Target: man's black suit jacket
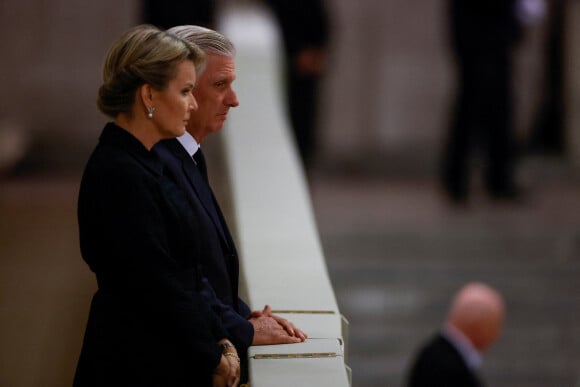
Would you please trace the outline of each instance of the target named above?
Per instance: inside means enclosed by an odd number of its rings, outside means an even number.
[[[222,213],[209,185],[204,181],[201,173],[192,158],[177,139],[163,140],[154,147],[154,151],[165,164],[187,196],[192,209],[198,217],[198,221],[202,226],[198,234],[189,236],[198,240],[202,247],[200,261],[203,266],[204,280],[209,282],[205,288],[204,294],[209,302],[220,317],[229,334],[230,338],[237,348],[243,359],[247,349],[252,343],[254,332],[252,324],[247,320],[251,311],[244,301],[238,297],[239,265],[237,250]]]
[[[460,55],[472,55],[476,53],[492,53],[509,50],[520,40],[522,33],[521,25],[517,17],[516,0],[449,0],[450,26],[452,45]]]
[[[201,246],[189,236],[198,233],[199,225],[183,193],[164,172],[161,161],[128,132],[113,124],[108,124],[103,130],[99,143],[88,161],[81,184],[78,202],[78,214],[80,245],[83,258],[97,277],[98,289],[92,301],[81,353],[74,382],[74,387],[97,386],[211,386],[211,374],[219,362],[222,351],[217,341],[228,336],[219,319],[205,301],[200,292],[202,285],[198,259]]]
[[[476,375],[467,365],[458,351],[449,340],[439,333],[432,337],[419,352],[410,370],[408,377],[408,387],[481,387],[483,385]]]

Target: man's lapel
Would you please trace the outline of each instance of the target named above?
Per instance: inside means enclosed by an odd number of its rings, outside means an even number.
[[[196,195],[210,217],[215,226],[218,230],[223,241],[228,245],[227,239],[221,222],[211,188],[205,181],[199,169],[189,154],[184,149],[184,152],[180,152],[180,155],[182,170]]]

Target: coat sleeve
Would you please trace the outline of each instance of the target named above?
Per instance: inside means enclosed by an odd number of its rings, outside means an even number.
[[[196,288],[187,284],[195,284],[198,279],[197,266],[189,266],[172,256],[171,243],[183,236],[178,227],[168,218],[163,196],[160,191],[158,181],[137,168],[132,171],[111,168],[91,173],[83,180],[79,197],[79,231],[83,257],[96,274],[100,291],[107,294],[114,294],[139,321],[151,330],[152,342],[170,340],[185,364],[195,364],[197,369],[207,370],[210,375],[220,361],[221,350],[216,341],[227,336],[215,313],[211,310]]]

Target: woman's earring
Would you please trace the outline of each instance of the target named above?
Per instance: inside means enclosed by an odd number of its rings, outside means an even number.
[[[148,110],[148,115],[147,113],[148,118],[152,119],[153,117],[153,113],[155,112],[155,108],[153,107],[149,107]]]

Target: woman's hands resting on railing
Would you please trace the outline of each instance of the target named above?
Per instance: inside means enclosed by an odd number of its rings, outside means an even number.
[[[293,324],[284,318],[274,315],[270,306],[266,305],[263,311],[254,311],[250,316],[249,320],[252,324],[254,328],[254,336],[252,345],[286,344],[303,342],[308,336]]]

